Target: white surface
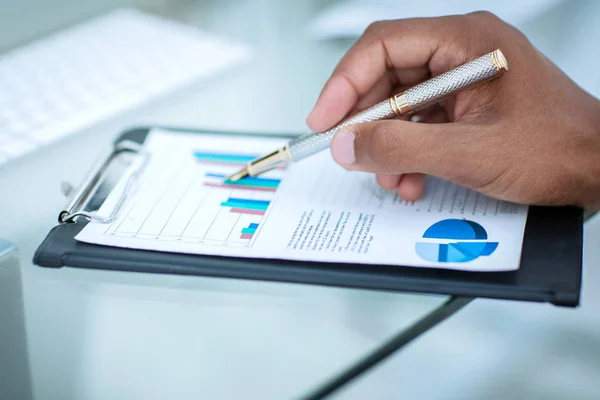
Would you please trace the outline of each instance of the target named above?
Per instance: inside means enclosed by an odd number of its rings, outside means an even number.
[[[257,46],[257,55],[248,66],[214,80],[191,86],[182,92],[85,130],[76,135],[0,168],[0,236],[14,241],[22,250],[22,274],[33,391],[36,399],[86,400],[91,399],[186,399],[211,398],[280,399],[297,398],[303,391],[342,368],[441,300],[436,298],[306,286],[67,269],[49,270],[32,266],[32,253],[53,225],[64,201],[59,189],[61,180],[79,182],[102,147],[123,129],[147,123],[253,130],[305,132],[304,120],[323,83],[349,43],[310,41],[305,34],[307,22],[321,10],[312,2],[240,1],[203,3],[196,9],[181,11],[181,17],[236,40],[245,39]],[[584,282],[582,306],[574,311],[544,305],[478,300],[334,398],[344,399],[472,399],[593,400],[600,399],[599,310],[600,304],[600,217],[585,227]],[[577,7],[564,7],[527,27],[533,41],[591,93],[600,94],[600,75],[592,73],[599,56],[593,50],[600,28],[595,19],[600,3],[580,1]],[[232,92],[248,100],[233,113],[231,106]],[[17,279],[6,280],[7,287],[18,285]],[[0,303],[3,316],[11,305]]]
[[[422,0],[418,1],[406,0],[346,0],[334,5],[320,13],[311,23],[311,31],[314,36],[320,38],[358,37],[373,21],[407,18],[434,17],[448,15],[463,14],[481,10],[486,10],[494,13],[510,24],[519,25],[527,22],[556,5],[563,0],[506,0],[502,1],[488,0],[454,0],[450,1],[438,0]]]
[[[274,192],[205,186],[216,181],[205,173],[217,173],[225,177],[239,170],[245,163],[227,166],[202,163],[193,155],[195,151],[222,154],[262,155],[283,146],[285,141],[263,138],[241,137],[231,138],[213,135],[191,135],[180,132],[155,129],[148,136],[143,148],[149,155],[139,179],[135,192],[128,196],[121,213],[113,223],[90,222],[75,238],[80,241],[101,245],[169,252],[272,259],[393,265],[477,271],[505,271],[518,269],[528,207],[492,199],[440,179],[429,178],[425,195],[416,202],[403,202],[395,192],[374,191],[370,175],[346,171],[335,163],[327,151],[314,155],[309,162],[290,164],[285,171],[272,170],[260,178],[274,178],[282,181]],[[453,235],[426,239],[424,234],[432,226],[446,219],[466,220],[482,226],[485,237],[478,240],[469,236],[461,240]],[[497,246],[487,255],[476,254],[466,262],[452,261],[453,242],[468,247],[470,242],[478,246]],[[224,207],[230,198],[264,202],[263,216],[234,213],[235,207]],[[121,197],[130,174],[125,174],[113,190],[101,210],[103,215],[110,215]],[[252,222],[258,228],[251,238],[241,236],[243,228],[249,227]],[[437,261],[444,243],[451,260]],[[434,259],[422,258],[422,248],[435,252]]]
[[[23,302],[21,279],[21,271],[18,252],[15,246],[6,240],[0,239],[0,397],[4,399],[30,399],[32,390],[28,364],[24,309]]]
[[[0,58],[0,153],[0,164],[28,153],[82,129],[200,79],[209,77],[238,65],[249,57],[251,51],[247,46],[231,43],[188,26],[130,9],[120,9],[7,53]]]
[[[425,335],[392,359],[387,361],[363,380],[353,384],[333,399],[355,399],[366,398],[391,399],[403,398],[435,400],[459,399],[464,400],[490,399],[495,400],[516,399],[539,400],[597,400],[600,396],[598,381],[600,374],[600,317],[598,311],[600,300],[600,218],[596,216],[584,226],[584,258],[582,305],[577,309],[562,309],[547,305],[478,299],[448,321]]]

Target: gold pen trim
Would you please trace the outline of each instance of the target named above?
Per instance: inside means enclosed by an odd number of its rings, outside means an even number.
[[[391,108],[395,115],[398,117],[404,116],[412,111],[412,108],[408,102],[408,100],[404,92],[398,94],[393,96],[389,98]]]
[[[227,177],[226,177],[225,181],[229,181],[234,182],[247,177],[249,176],[249,174],[247,170],[247,168],[245,168],[241,170]]]
[[[252,161],[247,165],[246,169],[250,176],[256,176],[260,174],[278,167],[279,166],[287,164],[292,161],[292,157],[288,145],[283,147],[276,150],[271,153]]]
[[[396,116],[397,117],[401,117],[400,112],[396,102],[395,96],[393,96],[389,98],[390,107]]]
[[[249,176],[255,177],[263,173],[289,163],[293,160],[289,148],[289,144],[255,160],[248,163],[245,168],[227,177],[226,180],[234,182]]]
[[[508,64],[506,59],[500,49],[494,51],[490,54],[491,60],[494,66],[497,70],[499,72],[503,72],[508,70]]]

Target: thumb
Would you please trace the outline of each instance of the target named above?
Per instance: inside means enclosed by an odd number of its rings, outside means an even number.
[[[346,169],[384,174],[400,174],[417,172],[447,178],[465,171],[472,171],[478,152],[478,139],[470,134],[480,131],[465,123],[450,123],[430,124],[396,120],[388,120],[350,126],[338,131],[331,142],[330,149],[332,156],[336,162]],[[477,136],[482,137],[480,132]]]

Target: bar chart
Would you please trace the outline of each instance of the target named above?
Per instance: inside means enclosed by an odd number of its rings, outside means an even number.
[[[154,182],[144,193],[143,203],[145,207],[133,206],[117,226],[106,233],[110,235],[133,237],[144,239],[167,240],[219,245],[250,246],[258,234],[274,201],[277,190],[282,181],[283,171],[272,171],[260,177],[247,177],[235,182],[230,181],[225,178],[257,155],[250,154],[222,153],[195,151],[189,160],[184,160],[180,166],[174,167],[170,174],[161,182]]]
[[[241,239],[251,239],[256,232],[257,228],[258,228],[259,224],[255,223],[250,223],[247,227],[242,229],[241,235]]]

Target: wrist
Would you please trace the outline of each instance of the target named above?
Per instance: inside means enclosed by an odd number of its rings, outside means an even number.
[[[582,135],[585,139],[581,145],[581,155],[582,167],[579,175],[584,183],[581,187],[578,204],[592,214],[596,211],[600,210],[600,101],[595,100],[589,114],[586,132]]]

